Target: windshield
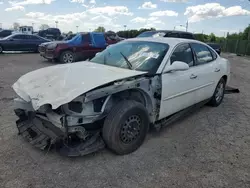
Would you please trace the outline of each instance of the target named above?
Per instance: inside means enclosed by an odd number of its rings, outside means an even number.
[[[113,66],[122,68],[138,70],[139,71],[143,71],[151,73],[155,73],[156,72],[164,57],[169,48],[168,44],[160,43],[156,42],[138,41],[125,41],[111,46],[102,52],[96,55],[91,61],[91,62]]]
[[[137,37],[141,38],[139,37],[151,37],[155,35],[156,34],[160,33],[164,33],[165,34],[164,32],[155,31],[152,31],[148,32],[144,32],[137,36]]]

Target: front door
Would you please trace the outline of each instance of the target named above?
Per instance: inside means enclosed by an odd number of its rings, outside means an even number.
[[[169,61],[166,66],[170,66],[174,61],[180,61],[184,62],[188,64],[190,68],[184,71],[177,71],[165,73],[162,74],[162,92],[160,112],[159,119],[161,119],[173,114],[188,107],[193,105],[197,102],[196,97],[196,91],[200,84],[201,84],[199,79],[197,79],[197,71],[194,65],[194,56],[191,49],[190,45],[186,43],[177,46],[171,56]]]

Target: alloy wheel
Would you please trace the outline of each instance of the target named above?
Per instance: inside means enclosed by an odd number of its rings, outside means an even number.
[[[63,57],[63,61],[66,63],[73,63],[74,59],[73,54],[67,53],[65,53]]]
[[[216,102],[221,102],[219,101],[223,98],[224,90],[224,84],[221,82],[220,82],[217,87],[216,90],[215,96]]]

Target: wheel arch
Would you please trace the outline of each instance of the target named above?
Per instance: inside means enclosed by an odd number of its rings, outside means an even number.
[[[150,96],[147,92],[140,88],[131,88],[133,89],[129,89],[121,91],[117,93],[114,93],[107,98],[107,102],[103,105],[103,111],[109,112],[117,103],[123,100],[133,100],[142,104],[147,110],[149,115],[150,121],[154,121],[153,110],[153,101],[152,101]]]
[[[222,77],[225,81],[226,85],[227,83],[228,76],[227,75],[223,75]]]

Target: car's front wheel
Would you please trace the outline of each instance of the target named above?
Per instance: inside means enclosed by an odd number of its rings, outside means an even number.
[[[63,63],[73,63],[75,60],[75,56],[73,52],[69,51],[64,51],[66,52],[61,53],[60,58],[60,62]]]
[[[142,104],[132,100],[124,100],[117,104],[110,112],[106,118],[104,124],[102,134],[104,140],[108,148],[120,155],[128,154],[138,149],[142,144],[145,138],[149,128],[149,118],[148,113],[146,109]]]
[[[216,87],[215,91],[212,98],[211,99],[209,103],[211,106],[216,107],[220,105],[223,100],[225,91],[226,82],[224,78],[221,78],[219,82]]]

